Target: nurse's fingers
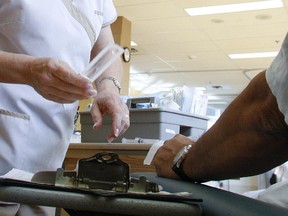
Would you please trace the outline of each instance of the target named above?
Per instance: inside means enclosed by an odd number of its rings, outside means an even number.
[[[54,88],[50,86],[46,88],[44,87],[38,89],[38,93],[42,95],[45,98],[52,101],[60,103],[72,103],[78,100],[85,99],[87,99],[91,97],[94,97],[95,94],[91,92],[88,92],[84,94],[73,94],[68,91],[69,92],[58,90],[60,89]]]
[[[69,64],[65,62],[58,59],[52,59],[56,62],[52,62],[55,63],[55,68],[51,67],[51,69],[53,73],[54,76],[66,83],[67,83],[80,87],[80,88],[86,85],[92,85],[91,81],[85,77],[76,72],[71,68]],[[49,72],[49,67],[48,70]]]
[[[69,102],[82,99],[86,99],[92,96],[95,96],[96,92],[91,82],[71,69],[67,63],[51,58],[36,58],[32,61],[27,63],[25,70],[26,75],[27,79],[27,84],[31,86],[40,94],[45,98],[57,102],[63,102],[61,101]]]
[[[127,106],[119,97],[119,100],[121,100],[120,105],[120,110],[119,108],[117,113],[117,111],[114,112],[114,116],[112,113],[112,129],[111,133],[107,136],[107,140],[111,143],[114,139],[115,138],[120,136],[125,133],[128,128],[129,128],[130,124],[129,110],[128,110]]]
[[[107,134],[107,139],[110,143],[111,142],[117,137],[123,134],[128,128],[130,124],[129,118],[129,111],[126,104],[124,103],[118,95],[112,92],[108,91],[101,91],[103,92],[98,92],[97,97],[94,99],[92,107],[90,110],[94,124],[93,129],[97,129],[101,127],[103,120],[103,116],[106,114],[110,114],[112,118],[112,128],[108,135]]]

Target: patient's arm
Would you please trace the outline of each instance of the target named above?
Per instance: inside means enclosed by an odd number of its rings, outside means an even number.
[[[189,155],[184,162],[183,166],[186,173],[194,179],[207,180],[228,178],[252,175],[263,172],[281,163],[285,162],[288,158],[288,128],[284,120],[283,114],[279,111],[275,98],[271,92],[265,78],[264,72],[254,78],[244,91],[234,100],[221,116],[217,122],[193,147]]]
[[[264,72],[256,76],[245,89],[228,107],[218,120],[192,147],[183,163],[184,172],[192,179],[198,181],[203,181],[232,178],[257,174],[265,171],[288,160],[288,128],[284,120],[284,116],[278,109],[275,97],[272,94],[265,78]],[[158,175],[175,178],[176,176],[171,169],[171,161],[176,152],[177,140],[184,140],[185,144],[190,141],[180,136],[178,136],[164,144],[166,145],[158,151],[154,160]],[[172,147],[174,152],[172,153]]]

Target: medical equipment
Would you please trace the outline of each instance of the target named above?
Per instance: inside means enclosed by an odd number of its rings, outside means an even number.
[[[99,54],[94,57],[94,58],[89,64],[82,74],[83,76],[87,78],[92,82],[93,82],[106,70],[123,54],[124,50],[123,48],[116,44],[110,44],[101,50]]]

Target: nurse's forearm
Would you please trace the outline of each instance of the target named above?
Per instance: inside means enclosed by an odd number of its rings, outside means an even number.
[[[91,52],[91,59],[94,57],[103,49],[109,44],[114,43],[114,40],[112,32],[110,26],[105,26],[107,27],[102,28],[98,39]],[[117,60],[96,80],[96,85],[104,78],[102,77],[107,77],[107,76],[115,78],[117,81],[121,82],[122,77],[123,73],[123,65],[120,58]],[[101,84],[97,86],[97,90],[100,91],[106,89],[108,89],[118,91],[114,84],[111,80],[106,80],[102,82],[101,83]]]
[[[27,82],[28,77],[24,74],[26,74],[26,67],[27,63],[33,59],[33,57],[27,55],[17,54],[0,51],[0,82],[9,83],[24,84],[28,83]]]
[[[277,165],[282,163],[288,159],[288,129],[283,116],[277,106],[276,100],[267,84],[264,73],[260,73],[247,87],[231,104],[221,116],[215,125],[196,142],[193,146],[183,164],[184,171],[190,177],[195,180],[203,181],[232,178],[257,174],[268,170]]]

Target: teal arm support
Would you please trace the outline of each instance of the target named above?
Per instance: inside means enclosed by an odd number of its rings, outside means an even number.
[[[203,203],[200,204],[202,208],[203,214],[205,216],[270,216],[281,216],[288,215],[288,209],[276,206],[266,203],[234,193],[215,188],[205,185],[188,182],[177,180],[170,179],[157,177],[155,173],[135,173],[131,175],[137,177],[142,175],[146,176],[148,180],[156,183],[162,186],[165,191],[172,192],[190,192],[196,196],[203,199]]]

